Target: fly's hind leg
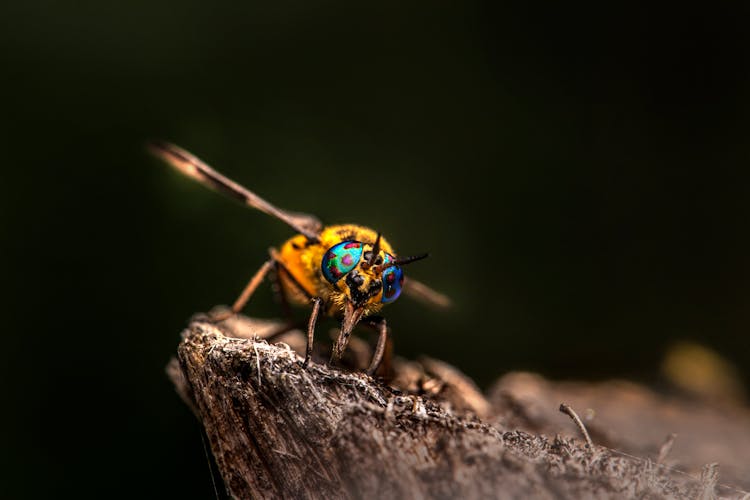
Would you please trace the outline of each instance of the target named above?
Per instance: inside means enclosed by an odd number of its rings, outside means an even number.
[[[269,272],[274,268],[277,273],[277,286],[284,287],[278,274],[283,272],[289,277],[291,282],[305,295],[312,301],[313,309],[308,322],[307,331],[306,353],[303,366],[308,366],[312,352],[314,332],[317,319],[323,304],[323,299],[319,297],[312,297],[287,269],[278,257],[278,252],[274,248],[270,249],[271,259],[265,262],[248,283],[243,291],[232,306],[231,310],[213,317],[216,322],[221,321],[241,311],[257,288]],[[293,328],[295,324],[290,320],[287,324],[282,326],[278,332],[273,332],[268,338],[272,338]],[[279,288],[282,300],[288,310],[288,304],[283,288]]]
[[[230,311],[217,314],[213,316],[213,321],[222,321],[241,311],[247,303],[250,298],[255,291],[271,269],[273,269],[276,261],[273,257],[262,265],[261,267],[250,280],[243,291],[233,304]]]

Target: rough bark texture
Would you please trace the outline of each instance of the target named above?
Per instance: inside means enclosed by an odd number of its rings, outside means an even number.
[[[304,369],[293,347],[300,349],[301,333],[292,331],[270,344],[263,338],[275,325],[236,317],[220,327],[198,318],[191,323],[168,370],[179,393],[203,424],[229,496],[240,498],[608,498],[743,498],[750,472],[750,418],[745,410],[726,412],[687,410],[688,422],[682,419],[682,404],[661,400],[647,389],[626,384],[622,387],[555,384],[529,374],[511,374],[500,380],[486,398],[464,375],[445,363],[427,359],[419,363],[398,361],[394,364],[395,376],[388,386],[365,375],[315,363]],[[586,421],[596,446],[589,450],[568,418],[556,411],[562,401],[578,409],[597,408],[596,418]],[[676,456],[681,437],[662,465],[655,461],[665,437],[676,430],[696,438],[686,438],[683,455]],[[718,460],[730,460],[720,468],[701,464]],[[713,454],[709,445],[692,449],[694,442],[713,442]],[[700,435],[710,428],[714,430],[703,440]],[[609,449],[618,447],[634,457]],[[354,344],[353,360],[360,357]],[[724,477],[725,465],[732,471]]]

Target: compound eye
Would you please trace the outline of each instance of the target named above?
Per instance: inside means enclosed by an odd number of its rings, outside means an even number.
[[[324,255],[321,265],[321,269],[324,276],[330,283],[334,284],[338,281],[345,275],[356,267],[362,257],[363,247],[362,242],[352,241],[344,241],[330,248]]]
[[[396,266],[387,268],[382,275],[383,290],[381,302],[388,303],[395,301],[399,296],[401,292],[404,278],[403,271],[400,267]],[[392,257],[386,253],[385,264],[389,263],[392,259]]]

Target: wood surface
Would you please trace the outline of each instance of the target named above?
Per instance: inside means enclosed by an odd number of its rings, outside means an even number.
[[[325,365],[325,345],[307,370],[301,366],[304,336],[295,330],[269,338],[279,324],[237,316],[217,325],[198,315],[186,330],[168,372],[178,392],[203,425],[221,478],[219,488],[231,498],[402,498],[407,499],[490,498],[738,498],[750,499],[750,454],[750,414],[744,407],[716,408],[664,397],[642,386],[624,382],[581,383],[551,382],[535,374],[515,373],[505,375],[485,395],[457,369],[444,362],[426,358],[418,361],[394,360],[387,384],[357,371],[355,365],[367,362],[368,346],[363,341],[351,344],[350,369]],[[565,402],[579,413],[594,442],[589,448],[571,419],[557,410]]]

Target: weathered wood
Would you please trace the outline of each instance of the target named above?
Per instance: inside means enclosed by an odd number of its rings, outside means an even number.
[[[742,492],[718,489],[712,469],[703,478],[676,473],[649,460],[627,457],[598,446],[589,450],[581,439],[531,434],[506,425],[523,412],[509,413],[507,391],[501,402],[486,400],[471,382],[451,366],[429,359],[418,365],[400,361],[393,384],[423,392],[423,396],[396,390],[358,372],[349,372],[317,363],[303,369],[299,354],[286,345],[248,338],[272,330],[273,326],[236,318],[220,327],[197,318],[184,333],[177,359],[168,370],[179,392],[203,424],[228,493],[235,498],[559,498],[742,498]],[[282,337],[294,344],[297,333],[291,332]],[[549,411],[558,417],[559,400]]]
[[[553,382],[531,373],[513,373],[500,378],[489,391],[493,415],[498,425],[541,434],[559,433],[573,435],[577,432],[572,423],[548,410],[563,401],[578,409],[594,441],[599,444],[633,455],[657,460],[662,446],[670,435],[676,434],[672,448],[662,461],[666,465],[699,475],[704,464],[715,462],[720,464],[721,483],[726,483],[750,491],[750,410],[738,404],[709,404],[705,402],[661,395],[641,385],[625,381],[607,381],[595,383],[571,382]]]

